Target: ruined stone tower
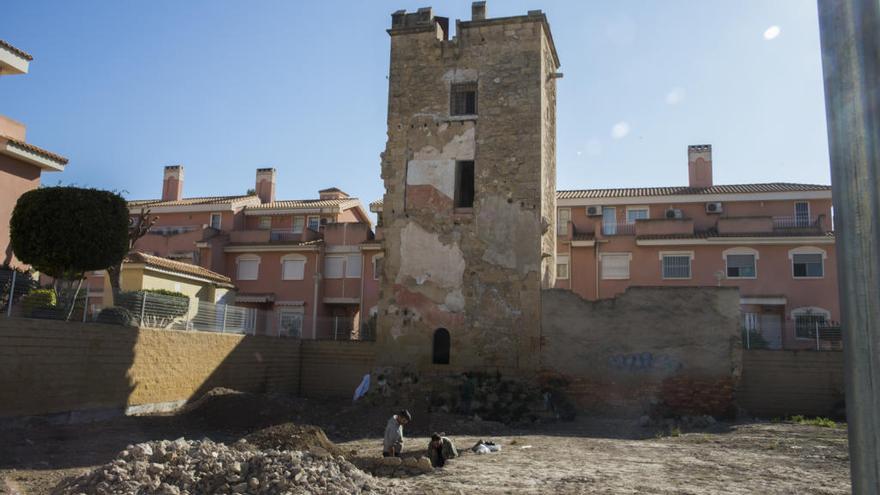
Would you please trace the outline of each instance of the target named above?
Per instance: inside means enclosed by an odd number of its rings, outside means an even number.
[[[392,13],[387,145],[382,160],[382,176],[386,189],[382,213],[385,255],[378,323],[379,364],[410,367],[425,371],[479,370],[526,371],[537,368],[540,333],[542,288],[552,287],[555,276],[555,146],[556,77],[559,63],[547,20],[542,11],[530,11],[527,15],[489,19],[485,14],[485,2],[474,2],[471,21],[456,21],[456,37],[449,39],[449,19],[434,16],[430,8]]]

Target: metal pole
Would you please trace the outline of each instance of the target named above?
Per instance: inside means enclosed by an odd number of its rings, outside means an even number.
[[[87,321],[88,308],[88,304],[90,293],[90,288],[91,287],[87,286],[87,289],[84,302],[83,314],[82,321],[85,322]]]
[[[815,323],[815,329],[816,347],[816,351],[820,350],[820,344],[819,327],[819,323],[817,320]]]
[[[843,334],[846,380],[846,399],[852,488],[855,495],[880,493],[880,225],[876,221],[880,216],[880,106],[880,4],[877,0],[818,0],[819,20],[825,92],[826,116],[829,141],[842,325],[845,330]]]
[[[12,270],[12,275],[11,284],[8,301],[7,308],[7,317],[11,317],[12,307],[13,305],[14,291],[16,283],[16,278],[17,272],[14,270]]]
[[[142,305],[140,319],[140,327],[144,327],[145,312],[147,293],[148,292],[143,292],[142,301]]]
[[[750,349],[750,334],[751,332],[747,325],[745,328],[746,338],[746,349]]]
[[[221,333],[225,333],[227,318],[228,304],[225,304],[224,306],[223,319],[222,324]]]

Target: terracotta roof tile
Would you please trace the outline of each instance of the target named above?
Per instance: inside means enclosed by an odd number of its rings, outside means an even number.
[[[254,195],[240,195],[236,196],[226,196],[204,197],[185,198],[178,200],[164,201],[160,199],[134,200],[128,201],[129,207],[139,207],[146,206],[150,207],[179,206],[208,205],[226,205],[241,201],[251,199],[255,201],[259,201],[258,197]]]
[[[749,237],[774,237],[778,238],[793,237],[834,237],[834,232],[829,232],[819,233],[806,231],[798,232],[794,231],[790,232],[779,232],[747,233],[731,233],[721,234],[714,232],[700,231],[693,234],[666,234],[646,235],[636,236],[637,240],[667,240],[690,239],[726,238]]]
[[[717,185],[706,188],[692,188],[688,186],[651,187],[643,188],[582,189],[578,190],[557,190],[557,199],[588,199],[642,197],[653,196],[700,195],[735,194],[786,192],[821,191],[830,191],[832,186],[824,185],[789,183],[754,183],[750,184]],[[371,209],[383,207],[383,199],[372,201],[369,205]]]
[[[4,135],[0,135],[0,138],[4,139],[14,146],[22,149],[42,156],[65,165],[68,163],[68,159],[60,155],[51,152],[31,144]]]
[[[350,198],[349,197],[336,199],[323,199],[284,200],[275,201],[270,203],[265,203],[247,207],[252,210],[298,209],[335,207],[351,207],[356,206],[359,202],[357,198]]]
[[[695,188],[683,186],[636,188],[564,190],[557,192],[557,199],[589,199],[612,198],[644,197],[651,196],[704,195],[762,193],[787,192],[818,191],[830,191],[832,187],[824,185],[788,183],[755,183],[747,184],[717,185],[705,188]]]
[[[197,265],[146,254],[141,252],[136,251],[130,253],[126,256],[125,261],[131,263],[142,263],[148,266],[188,275],[199,277],[223,284],[231,285],[231,279],[225,276]]]
[[[17,48],[4,40],[0,39],[0,47],[6,48],[8,50],[12,52],[18,56],[25,59],[29,61],[33,60],[32,56],[26,52]]]

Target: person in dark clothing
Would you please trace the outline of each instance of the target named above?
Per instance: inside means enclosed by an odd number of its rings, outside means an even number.
[[[426,455],[430,460],[433,467],[443,467],[448,459],[456,458],[458,455],[456,448],[451,440],[440,433],[434,433],[428,446]]]

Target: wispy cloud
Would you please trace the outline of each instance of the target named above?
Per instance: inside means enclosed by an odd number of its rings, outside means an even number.
[[[630,125],[626,122],[618,122],[612,126],[611,131],[611,137],[615,139],[621,139],[628,135],[630,131]]]
[[[677,87],[670,90],[666,95],[665,100],[667,104],[671,105],[675,105],[679,103],[684,100],[685,96],[685,89]]]
[[[780,35],[781,31],[780,27],[777,25],[772,25],[765,30],[763,34],[764,39],[768,41],[772,40],[776,38]]]

